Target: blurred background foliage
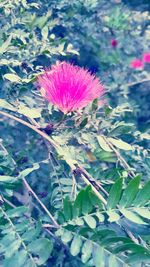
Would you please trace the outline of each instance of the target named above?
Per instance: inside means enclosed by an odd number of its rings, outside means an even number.
[[[0,33],[0,104],[1,110],[18,117],[36,127],[49,136],[63,148],[63,153],[54,150],[51,144],[44,140],[29,128],[5,117],[0,116],[0,178],[1,203],[0,224],[1,233],[0,254],[1,266],[30,266],[62,266],[66,267],[75,266],[150,266],[149,196],[150,188],[149,178],[150,164],[149,146],[150,134],[150,96],[149,91],[150,81],[150,65],[146,64],[143,69],[131,69],[130,62],[135,58],[142,58],[143,52],[150,52],[150,4],[148,0],[129,1],[113,0],[73,0],[69,2],[65,0],[38,1],[26,0],[0,0],[0,7],[1,28]],[[86,68],[97,75],[105,86],[106,93],[104,109],[98,99],[79,113],[71,114],[64,118],[62,113],[43,99],[37,89],[36,78],[43,70],[51,67],[58,60],[64,60]],[[92,179],[91,185],[96,182],[103,187],[102,195],[107,199],[107,203],[101,203],[93,193],[90,186],[86,188],[81,176],[87,176],[81,172],[82,168],[88,172],[88,179]],[[57,232],[51,224],[50,218],[41,209],[40,203],[32,197],[24,179],[27,179],[37,196],[41,200],[61,226]]]

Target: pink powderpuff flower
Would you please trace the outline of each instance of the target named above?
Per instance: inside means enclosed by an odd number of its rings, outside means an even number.
[[[115,39],[112,39],[111,41],[111,45],[113,48],[117,47],[118,43],[119,42]]]
[[[150,52],[148,53],[144,53],[143,56],[143,62],[146,63],[150,63]]]
[[[142,60],[136,58],[132,60],[130,66],[132,67],[130,68],[139,69],[143,68],[143,64]]]
[[[65,114],[72,111],[82,108],[88,105],[92,101],[97,98],[102,96],[104,93],[104,88],[98,78],[97,78],[87,70],[85,69],[66,62],[58,62],[57,64],[52,66],[51,70],[46,70],[43,74],[39,75],[37,79],[39,85],[41,89],[42,96],[46,98],[50,102],[55,105]]]

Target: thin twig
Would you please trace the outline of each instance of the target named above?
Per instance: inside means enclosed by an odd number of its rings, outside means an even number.
[[[33,125],[37,127],[38,128],[40,128],[40,124],[33,118],[28,118],[28,119],[32,124]]]
[[[3,196],[2,197],[2,198],[6,204],[7,203],[10,207],[15,208],[17,207]]]
[[[147,79],[143,79],[143,80],[130,83],[126,84],[126,86],[131,87],[135,85],[140,84],[145,82],[149,82],[150,80],[150,78],[145,78]]]
[[[135,173],[131,170],[131,168],[125,160],[120,154],[117,150],[118,149],[115,149],[113,145],[112,146],[111,141],[110,143],[104,135],[103,137],[108,146],[113,150],[120,162],[124,169],[128,171],[131,178],[135,177]]]
[[[100,191],[103,192],[106,197],[110,196],[109,195],[107,191],[100,185],[100,183],[95,180],[83,167],[78,167],[80,168],[80,172],[91,182],[89,183],[92,183],[95,188]]]
[[[22,178],[23,181],[25,186],[26,186],[27,189],[29,193],[31,193],[33,196],[37,201],[46,213],[53,223],[56,228],[59,228],[59,225],[52,215],[46,207],[41,201],[34,191],[32,189],[28,183],[25,178]]]
[[[32,125],[32,124],[25,121],[17,117],[15,117],[15,116],[2,111],[0,111],[0,114],[16,121],[26,126],[36,132],[51,143],[53,146],[54,147],[57,149],[61,148],[60,147],[59,144],[55,143],[57,142],[55,141],[49,136],[45,133],[38,129],[37,128],[36,126]]]
[[[45,228],[49,228],[54,229],[52,228],[56,229],[56,226],[55,226],[51,224],[47,224],[49,223],[45,224],[42,224],[42,227]]]
[[[130,238],[135,244],[139,244],[138,239],[134,237],[134,236],[131,231],[130,232],[127,228],[126,230],[126,227],[125,227],[121,225],[120,225],[122,228]]]

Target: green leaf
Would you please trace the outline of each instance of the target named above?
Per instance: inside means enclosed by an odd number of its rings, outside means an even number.
[[[113,163],[116,163],[117,159],[115,154],[113,152],[99,151],[97,152],[96,150],[96,157],[101,161]]]
[[[111,209],[115,208],[118,203],[119,202],[122,190],[122,188],[123,178],[120,178],[116,180],[116,181],[111,188],[110,193],[109,191],[109,195],[107,203],[107,209]]]
[[[113,145],[120,149],[124,150],[128,150],[126,151],[131,150],[132,150],[132,146],[129,144],[125,142],[120,139],[110,138],[108,138],[109,142],[113,143],[111,144]]]
[[[80,216],[82,213],[82,200],[84,196],[84,190],[81,190],[78,194],[74,203],[73,210],[73,218]]]
[[[28,208],[24,206],[19,206],[21,207],[18,207],[11,209],[7,211],[7,215],[11,218],[20,217],[21,216],[28,211]]]
[[[90,191],[89,193],[89,197],[92,207],[94,206],[95,207],[96,206],[101,209],[102,209],[102,204],[101,200],[97,197],[93,191]]]
[[[107,236],[102,239],[101,241],[101,245],[103,246],[107,246],[107,247],[111,245],[117,244],[119,241],[119,244],[123,243],[124,244],[129,243],[134,244],[134,242],[129,238],[123,237],[117,236],[119,237],[115,236],[110,236],[110,234],[107,238]]]
[[[67,231],[64,231],[63,235],[61,237],[62,242],[66,244],[71,241],[72,237],[73,237],[71,232]]]
[[[84,223],[83,219],[79,218],[78,218],[74,220],[75,224],[79,226],[85,225],[84,224]]]
[[[26,241],[30,242],[38,237],[41,231],[41,224],[39,221],[35,226],[35,228],[32,227],[32,228],[27,229],[26,233],[25,231],[24,234],[23,233],[22,238],[25,242]]]
[[[37,267],[37,264],[35,263],[30,259],[29,259],[25,262],[25,266],[24,264],[23,267]],[[23,266],[21,266],[21,267],[22,267]]]
[[[79,55],[79,52],[73,48],[73,45],[69,43],[66,49],[66,50],[68,53],[72,53],[78,55]]]
[[[43,16],[35,17],[34,21],[32,23],[32,27],[39,27],[41,30],[46,24],[46,23],[50,17],[51,15],[51,11],[48,11],[47,14],[46,14]]]
[[[146,261],[149,265],[150,259],[150,252],[149,254],[143,253],[138,252],[138,253],[135,254],[135,253],[131,255],[130,256],[127,261],[128,263],[129,261],[130,267],[131,265],[132,267],[135,262],[137,264],[135,265],[134,266],[137,266],[138,263],[142,261],[144,263],[146,263]],[[141,267],[141,263],[140,266],[138,267]]]
[[[143,205],[150,200],[150,181],[148,181],[141,190],[140,189],[133,203],[134,206],[141,206]]]
[[[141,253],[139,252],[147,253],[148,251],[146,248],[140,245],[133,243],[127,243],[122,245],[116,246],[118,247],[114,249],[115,254],[116,253],[123,252],[129,250],[127,251],[131,251],[135,253]]]
[[[120,123],[117,127],[113,128],[109,134],[112,136],[116,137],[117,136],[121,136],[119,135],[124,134],[132,132],[134,127],[134,124],[130,123],[126,124],[128,123],[125,124],[123,121],[122,123]]]
[[[104,254],[104,249],[102,247],[98,246],[94,246],[93,249],[93,253],[92,251],[94,266],[97,267],[103,267],[105,266],[104,257],[105,259]]]
[[[12,39],[12,35],[10,35],[7,39],[2,45],[0,48],[0,54],[2,54],[6,52],[8,47],[9,47],[10,44]]]
[[[44,40],[46,40],[48,36],[49,31],[47,26],[44,26],[41,31],[42,36]]]
[[[137,214],[145,218],[150,220],[150,210],[148,208],[144,208],[136,207],[138,208],[134,208],[134,211],[137,213],[139,213]]]
[[[81,122],[79,126],[80,130],[84,128],[88,122],[88,118],[86,118],[88,117],[84,118]]]
[[[124,191],[121,199],[119,205],[122,207],[127,207],[131,205],[138,191],[139,186],[141,177],[140,175],[137,175],[134,179],[130,181],[128,185]]]
[[[82,200],[82,214],[86,214],[90,212],[91,212],[92,208],[92,203],[91,205],[90,196],[89,198],[91,191],[91,186],[87,186],[85,190],[84,191],[83,197]]]
[[[62,185],[71,186],[72,186],[72,182],[73,183],[71,179],[67,178],[60,178],[59,181]]]
[[[139,136],[143,139],[150,140],[150,134],[146,133],[143,133]]]
[[[9,258],[8,258],[4,260],[4,265],[2,266],[7,267],[11,267],[13,266],[20,267],[24,266],[25,263],[27,258],[27,252],[24,250],[20,250],[22,251],[17,252]]]
[[[114,211],[110,211],[112,210],[108,211],[107,212],[107,213],[109,217],[109,221],[112,222],[118,221],[120,218],[119,214]]]
[[[17,180],[15,179],[17,178],[10,176],[0,175],[0,182],[6,183],[4,182],[8,183],[6,182],[12,183]]]
[[[69,197],[66,197],[63,201],[63,208],[64,214],[66,221],[73,219],[72,218],[72,205],[69,199]]]
[[[6,99],[0,99],[0,107],[13,111],[16,111],[16,108],[5,100]]]
[[[115,255],[111,254],[109,257],[109,261],[108,266],[109,266],[112,267],[110,266],[115,267],[119,267],[119,263],[117,262],[116,257]]]
[[[40,118],[41,116],[41,109],[39,108],[30,108],[24,105],[20,105],[18,111],[19,113],[29,118]]]
[[[138,215],[133,212],[130,211],[123,208],[120,209],[120,210],[123,215],[129,220],[135,223],[140,224],[146,225],[147,223],[144,222]]]
[[[71,244],[70,251],[73,256],[77,256],[79,254],[82,243],[82,241],[80,237],[79,236],[75,236],[73,239],[72,243]]]
[[[91,241],[88,240],[84,242],[82,249],[82,254],[81,258],[83,263],[86,263],[89,259],[91,256],[92,252],[92,248],[93,246]]]
[[[95,214],[99,221],[100,222],[104,222],[105,218],[105,217],[102,213],[98,212],[95,213]]]
[[[33,167],[29,168],[27,168],[19,173],[19,176],[24,177],[28,176],[29,174],[35,170],[39,169],[39,167],[40,167],[38,163],[33,164]]]
[[[96,221],[91,215],[87,215],[83,217],[85,218],[84,219],[87,224],[91,229],[95,229],[96,227]]]
[[[113,230],[105,229],[101,229],[103,230],[99,230],[92,236],[92,240],[96,241],[100,241],[104,238],[108,237],[112,236],[110,237],[115,236],[116,236],[116,234]]]
[[[12,231],[9,231],[9,234],[4,235],[1,239],[0,253],[2,253],[6,250],[7,250],[8,245],[12,243],[16,240],[16,234],[15,236],[16,233]]]
[[[12,73],[8,73],[3,76],[3,77],[8,80],[12,82],[13,82],[17,83],[21,81],[21,78],[16,74]]]
[[[107,143],[103,137],[104,136],[97,136],[97,138],[98,142],[102,149],[108,152],[111,152],[112,150]]]
[[[53,244],[52,243],[49,239],[45,238],[41,238],[37,239],[31,242],[28,246],[28,250],[33,254],[37,256],[38,256],[37,262],[37,266],[38,264],[39,266],[44,264],[48,259],[51,253],[53,248]]]
[[[21,240],[17,239],[8,245],[6,250],[5,251],[5,258],[9,258],[13,256],[13,254],[17,252],[19,249],[21,245]]]

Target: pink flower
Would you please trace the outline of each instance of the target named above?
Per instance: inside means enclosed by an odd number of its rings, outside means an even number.
[[[143,62],[146,63],[150,63],[150,53],[144,53],[143,56]]]
[[[111,42],[112,47],[114,47],[114,48],[118,45],[118,41],[116,39],[112,39]]]
[[[143,68],[143,64],[142,60],[136,58],[132,60],[130,66],[132,67],[130,68],[138,69]]]
[[[42,95],[50,102],[55,105],[65,114],[72,111],[82,108],[88,105],[90,102],[104,94],[104,89],[98,78],[93,75],[87,70],[83,68],[70,64],[66,62],[60,62],[55,65],[53,65],[51,69],[44,72],[44,74],[38,76],[38,82],[40,86],[42,91]]]

